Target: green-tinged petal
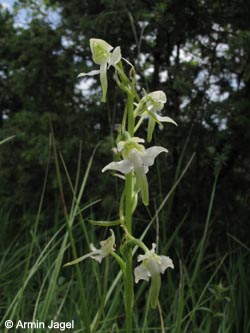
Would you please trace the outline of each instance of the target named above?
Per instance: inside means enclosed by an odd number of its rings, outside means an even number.
[[[177,126],[178,126],[176,122],[171,118],[167,116],[165,116],[163,117],[157,114],[155,114],[155,115],[159,122],[167,122],[172,123]]]
[[[134,269],[135,281],[136,284],[137,282],[138,284],[139,280],[144,280],[149,281],[149,279],[151,276],[150,272],[149,271],[146,266],[143,263],[141,264]]]
[[[121,50],[120,47],[116,47],[113,51],[110,58],[109,62],[109,66],[113,66],[117,64],[121,59],[122,58],[121,54]]]
[[[100,70],[93,70],[87,73],[83,73],[85,72],[79,74],[77,77],[77,78],[87,76],[94,76],[100,74]]]
[[[120,172],[124,174],[127,174],[134,170],[133,164],[128,160],[121,160],[123,161],[116,162],[112,162],[105,166],[102,170],[102,172],[104,172],[108,170],[112,170]]]
[[[155,120],[151,117],[150,117],[148,122],[148,126],[147,139],[148,142],[151,142],[155,126]]]
[[[141,191],[142,200],[145,206],[147,206],[149,202],[149,197],[148,184],[146,175],[144,169],[144,167],[136,169],[135,170],[136,178],[138,182],[138,185]]]
[[[167,268],[169,268],[174,269],[174,265],[172,259],[171,259],[167,256],[161,256],[163,255],[159,256],[160,258],[160,273],[163,274]]]
[[[118,141],[117,147],[117,151],[120,152],[123,150],[126,144],[126,141],[120,141],[119,143]]]
[[[92,52],[94,53],[97,46],[102,49],[108,52],[110,52],[113,48],[113,46],[112,46],[108,43],[102,39],[92,38],[90,40],[90,47]]]
[[[151,281],[150,296],[150,300],[151,306],[154,310],[157,306],[157,304],[160,290],[161,284],[161,279],[160,274],[156,274],[151,276]]]
[[[155,102],[159,102],[165,104],[167,100],[166,95],[163,91],[155,91],[153,92],[148,94],[147,96]]]
[[[91,253],[90,254],[91,259],[93,259],[100,263],[101,263],[103,259],[108,255],[105,253],[100,249],[101,250],[95,249],[95,251]]]
[[[73,265],[78,263],[86,259],[87,258],[91,257],[92,253],[89,253],[76,259],[72,261],[65,264],[64,265],[63,267],[65,267]]]
[[[144,205],[148,205],[149,197],[148,189],[148,185],[147,178],[145,172],[144,167],[141,156],[137,150],[136,149],[132,149],[129,154],[129,156],[134,166],[136,177],[136,179],[138,183],[138,185],[141,191],[142,200],[144,204]]]
[[[101,241],[100,243],[101,247],[101,251],[105,254],[105,256],[109,254],[111,252],[115,251],[115,235],[112,229],[110,229],[111,235],[110,237],[105,240]]]
[[[90,46],[92,54],[93,60],[95,63],[100,65],[108,62],[110,58],[110,53],[113,48],[112,46],[105,41],[101,39],[90,39]]]
[[[155,158],[161,153],[163,152],[167,153],[169,151],[165,148],[160,146],[154,146],[145,150],[144,154],[142,156],[142,160],[144,165],[147,166],[152,166],[154,163]]]
[[[101,64],[100,69],[100,78],[102,90],[102,97],[101,101],[104,102],[106,102],[106,97],[108,85],[107,76],[107,64],[105,63],[103,64]]]
[[[129,138],[125,141],[122,141],[118,143],[117,147],[119,152],[121,152],[124,159],[130,159],[129,156],[131,151],[134,150],[140,152],[138,153],[142,153],[145,151],[145,147],[141,144],[139,144],[144,142],[144,139],[143,139],[136,137],[131,137],[133,138]]]
[[[138,200],[138,191],[133,191],[132,198],[131,212],[134,213],[135,210],[137,206]]]

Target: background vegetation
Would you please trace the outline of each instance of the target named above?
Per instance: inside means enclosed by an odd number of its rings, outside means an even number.
[[[141,284],[137,289],[135,320],[138,332],[160,332],[162,325],[168,332],[227,332],[246,333],[250,331],[250,292],[247,279],[249,275],[250,159],[249,149],[250,143],[250,7],[247,1],[203,1],[199,0],[177,1],[51,0],[38,1],[19,0],[11,12],[0,6],[0,141],[15,134],[15,138],[0,145],[0,255],[0,318],[49,320],[53,318],[75,320],[79,332],[91,322],[98,332],[121,332],[124,312],[119,297],[120,280],[114,280],[118,270],[109,260],[102,268],[93,263],[80,265],[83,289],[74,269],[61,269],[62,264],[73,257],[66,229],[65,214],[67,210],[68,230],[72,231],[78,255],[88,252],[89,241],[99,242],[105,231],[84,223],[87,217],[104,220],[116,217],[119,183],[108,175],[102,175],[100,171],[112,158],[111,150],[123,109],[123,96],[111,87],[107,105],[100,104],[100,82],[76,80],[77,74],[95,67],[90,58],[89,39],[93,37],[104,39],[114,46],[121,46],[123,55],[135,64],[139,81],[148,91],[164,90],[169,98],[164,112],[177,121],[178,129],[170,125],[153,138],[155,143],[168,147],[170,152],[166,158],[162,158],[150,173],[150,204],[148,210],[141,206],[136,217],[136,232],[140,235],[151,222],[155,227],[154,232],[146,235],[149,243],[157,238],[161,253],[166,252],[175,261],[175,270],[166,276],[161,296],[162,318],[156,316],[147,306],[147,284]],[[25,23],[17,25],[17,16],[24,7],[27,14]],[[112,297],[104,304],[113,280],[117,298]],[[189,162],[189,166],[177,187],[173,187]],[[100,303],[104,310],[94,317]],[[98,295],[93,300],[93,292],[97,287]],[[98,144],[96,155],[91,155]],[[92,307],[85,311],[90,301]],[[73,191],[79,200],[74,200]]]

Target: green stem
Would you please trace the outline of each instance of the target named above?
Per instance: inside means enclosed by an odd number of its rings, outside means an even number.
[[[126,195],[125,208],[125,218],[126,228],[129,233],[132,234],[132,210],[131,212],[132,204],[132,177],[133,177],[132,173],[130,173],[126,175],[125,190]]]
[[[132,246],[135,245],[141,248],[144,252],[148,252],[149,250],[147,246],[139,239],[135,238],[129,233],[127,229],[125,229],[126,235],[126,239],[127,239],[126,243],[128,246]]]
[[[134,294],[133,269],[132,271],[132,249],[129,247],[126,252],[126,260],[125,279],[124,284],[125,300],[126,322],[126,333],[132,333],[133,327],[133,322],[132,318],[133,314]],[[126,175],[125,190],[125,225],[128,232],[132,235],[132,205],[133,183],[133,174],[131,173]],[[128,131],[132,138],[134,135],[134,119],[133,108],[134,96],[130,94],[127,94],[127,107]]]
[[[125,274],[125,301],[126,321],[126,333],[132,333],[133,327],[133,314],[134,294],[133,285],[132,264],[132,249],[130,248],[127,253],[126,269]]]
[[[127,102],[128,118],[128,131],[132,138],[134,135],[134,119],[133,108],[133,104],[134,98],[129,93],[128,96]]]
[[[114,257],[117,262],[120,266],[121,269],[124,274],[125,272],[125,264],[121,257],[114,252],[111,252],[110,255]]]
[[[124,283],[125,291],[124,289],[125,294],[124,297],[125,301],[126,321],[126,333],[131,333],[133,325],[132,320],[133,309],[134,297],[133,283],[132,260],[132,249],[128,248],[126,252],[126,260],[125,279]],[[132,230],[132,213],[131,209],[132,201],[132,179],[133,175],[131,173],[126,176],[125,194],[126,192],[125,213],[125,218],[126,228],[130,234]]]

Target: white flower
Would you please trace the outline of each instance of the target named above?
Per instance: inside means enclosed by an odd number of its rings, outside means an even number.
[[[150,296],[151,306],[152,308],[156,308],[158,301],[159,294],[161,285],[161,278],[160,274],[164,274],[165,270],[168,268],[174,268],[173,262],[169,257],[160,255],[160,256],[155,253],[156,244],[152,244],[152,250],[146,251],[144,255],[138,255],[138,262],[143,262],[139,266],[134,269],[135,281],[137,284],[139,280],[144,280],[149,281],[149,278],[151,278]]]
[[[91,39],[90,40],[90,46],[92,54],[93,61],[97,64],[100,65],[100,70],[95,70],[91,71],[88,73],[81,73],[77,76],[79,77],[88,76],[93,76],[99,74],[100,74],[100,78],[102,89],[102,101],[105,102],[106,100],[106,96],[108,84],[107,79],[107,70],[110,66],[114,66],[115,67],[117,63],[121,60],[121,52],[120,47],[116,47],[115,49],[109,44],[105,41],[101,39],[97,39],[93,38]]]
[[[100,242],[101,248],[99,249],[96,248],[91,242],[90,247],[91,252],[71,262],[65,264],[64,266],[69,266],[80,262],[84,260],[89,257],[99,262],[100,264],[103,259],[104,258],[110,254],[110,253],[115,251],[115,237],[114,233],[112,229],[110,229],[111,233],[111,236],[105,240],[104,240]]]
[[[141,191],[142,199],[144,204],[148,206],[148,184],[146,176],[150,166],[152,166],[156,157],[163,152],[168,152],[167,149],[160,146],[154,146],[147,149],[141,144],[144,140],[135,136],[124,141],[120,141],[117,146],[117,151],[122,153],[123,160],[116,162],[111,162],[102,169],[102,173],[108,170],[114,170],[122,173],[127,174],[131,172],[135,172],[135,174],[138,186]]]
[[[162,91],[155,91],[153,92],[145,95],[141,100],[137,106],[135,110],[135,116],[139,115],[141,117],[141,121],[142,120],[148,117],[149,117],[148,130],[148,141],[151,141],[156,121],[160,126],[162,126],[162,122],[169,122],[174,124],[177,126],[176,122],[171,118],[166,116],[160,116],[157,112],[162,110],[167,100],[165,93]]]
[[[167,268],[172,268],[173,270],[174,266],[172,260],[167,256],[160,255],[160,256],[155,253],[156,244],[154,242],[152,245],[152,250],[147,251],[144,255],[139,255],[138,258],[137,262],[142,262],[139,266],[134,269],[135,281],[137,284],[140,280],[144,280],[149,281],[149,278],[153,277],[155,275],[164,274],[164,273]]]

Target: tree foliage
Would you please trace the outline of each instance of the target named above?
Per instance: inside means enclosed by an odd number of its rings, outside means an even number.
[[[173,208],[169,216],[167,206],[162,218],[168,219],[172,228],[188,210],[195,232],[199,233],[206,215],[215,171],[221,168],[215,203],[213,232],[221,237],[229,231],[244,240],[247,236],[249,212],[249,166],[250,120],[249,116],[250,100],[250,34],[249,23],[250,5],[245,1],[203,1],[199,0],[183,1],[158,1],[71,0],[49,0],[38,2],[23,0],[17,3],[30,9],[33,15],[26,26],[16,27],[13,14],[0,7],[0,61],[1,67],[0,96],[0,140],[14,134],[16,139],[0,147],[0,195],[2,205],[12,205],[15,215],[27,208],[34,209],[38,203],[39,193],[50,146],[50,118],[53,125],[59,148],[69,168],[70,174],[74,175],[78,161],[79,142],[83,142],[82,169],[86,167],[87,161],[95,145],[104,137],[100,157],[95,162],[89,183],[89,197],[104,196],[103,209],[106,214],[113,214],[111,202],[115,199],[111,195],[113,185],[100,175],[100,170],[109,158],[112,141],[112,134],[120,120],[123,98],[114,90],[109,94],[107,106],[98,104],[97,99],[100,95],[94,80],[89,83],[89,88],[82,92],[76,77],[78,73],[94,67],[89,57],[89,37],[105,38],[112,46],[120,45],[124,51],[124,56],[135,63],[139,79],[148,91],[163,89],[167,94],[168,102],[164,113],[174,118],[179,125],[177,131],[170,128],[160,136],[169,148],[170,152],[168,159],[159,166],[162,172],[162,193],[166,193],[173,182],[174,174],[181,157],[183,148],[187,142],[182,168],[194,151],[196,155],[195,160],[173,199]],[[53,210],[55,191],[54,171],[51,166],[48,188],[49,208]],[[50,11],[56,11],[57,25],[50,21]],[[153,202],[160,202],[162,196],[156,192]],[[154,141],[161,143],[156,135]]]

